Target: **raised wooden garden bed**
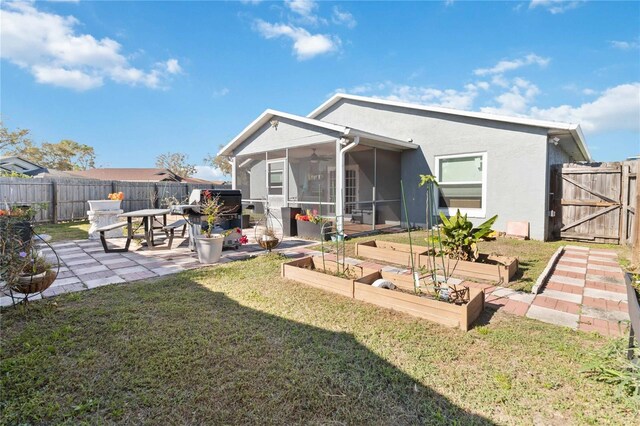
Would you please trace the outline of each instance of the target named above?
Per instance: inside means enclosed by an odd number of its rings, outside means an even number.
[[[315,257],[305,257],[282,264],[282,276],[308,285],[317,288],[415,316],[433,321],[448,326],[468,330],[484,309],[484,293],[478,289],[470,288],[470,301],[462,305],[457,305],[428,297],[411,294],[414,288],[411,275],[369,270],[358,266],[347,265],[347,276],[334,275],[337,268],[337,262],[330,260],[325,260],[324,267],[322,257]],[[381,278],[390,281],[399,288],[395,290],[379,288],[370,286],[374,281]]]
[[[518,262],[517,258],[480,254],[478,261],[474,262],[444,258],[445,266],[447,270],[447,275],[464,278],[477,279],[499,283],[506,283],[510,281],[518,270]],[[426,254],[420,254],[420,265],[425,266],[429,265],[432,259]],[[441,269],[441,261],[438,257],[436,261]]]
[[[374,287],[370,285],[379,278],[389,279],[389,274],[377,273],[368,275],[354,282],[354,298],[366,302],[436,322],[446,326],[459,328],[465,331],[469,330],[472,323],[477,319],[484,309],[484,294],[482,290],[469,288],[470,296],[469,303],[458,305],[438,300],[425,296],[421,296],[401,291]],[[413,289],[413,283],[410,288]]]
[[[335,274],[338,266],[336,262],[331,260],[325,260],[324,265],[321,257],[305,257],[282,264],[282,276],[308,285],[317,288],[353,298],[353,283],[355,279],[362,278],[366,273],[370,274],[376,271],[366,270],[360,267],[352,265],[346,265],[347,269],[343,276],[339,276]]]
[[[461,261],[445,258],[445,265],[448,275],[464,278],[477,279],[499,283],[506,283],[510,281],[518,270],[518,259],[514,258],[481,254],[479,260],[475,262]],[[355,252],[357,256],[405,266],[411,266],[410,245],[377,240],[356,244]],[[414,268],[422,267],[429,268],[432,260],[427,247],[413,245],[414,259]],[[439,270],[443,269],[439,257],[436,261]]]
[[[379,260],[384,262],[407,266],[411,266],[411,254],[410,245],[379,240],[375,240],[362,243],[356,243],[355,250],[355,255],[369,259]],[[413,245],[414,267],[420,267],[420,255],[425,255],[429,252],[427,247]]]

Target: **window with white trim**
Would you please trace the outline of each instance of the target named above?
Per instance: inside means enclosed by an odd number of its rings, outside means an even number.
[[[268,191],[269,195],[283,195],[284,171],[284,161],[274,161],[268,163]]]
[[[438,208],[453,215],[458,210],[471,216],[484,216],[486,207],[486,153],[474,153],[472,154],[465,154],[436,157],[436,174],[439,185]]]

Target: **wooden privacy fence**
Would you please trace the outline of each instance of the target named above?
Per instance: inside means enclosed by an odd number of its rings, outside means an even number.
[[[634,221],[636,217],[636,204],[638,161],[628,161],[624,162],[600,163],[571,163],[553,166],[551,172],[551,210],[555,212],[555,217],[550,219],[551,233],[554,238],[617,244],[632,244],[634,235]]]
[[[148,208],[158,208],[166,206],[172,201],[185,202],[193,189],[229,189],[228,185],[199,184],[172,182],[135,182],[64,178],[66,179],[35,178],[31,179],[15,178],[0,178],[0,208],[4,208],[5,203],[12,205],[35,205],[39,203],[45,203],[46,207],[38,212],[36,222],[55,222],[85,219],[89,208],[87,200],[94,200],[106,199],[109,193],[118,192],[123,192],[125,197],[121,207],[125,212]]]

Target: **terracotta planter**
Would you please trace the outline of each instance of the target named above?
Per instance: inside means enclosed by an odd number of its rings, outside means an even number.
[[[18,278],[18,282],[12,286],[12,290],[24,294],[29,294],[41,292],[50,287],[57,277],[57,273],[50,270],[49,271],[32,276],[22,276]]]
[[[498,283],[506,283],[510,281],[518,270],[518,262],[517,258],[504,257],[481,254],[478,261],[474,262],[445,258],[445,267],[447,270],[447,275],[457,277],[483,280]],[[421,266],[428,266],[432,259],[426,254],[421,254],[420,257]],[[435,260],[441,269],[441,261],[439,258]]]
[[[375,240],[362,243],[356,243],[355,252],[356,256],[406,266],[411,266],[411,252],[409,244],[396,243],[378,240]],[[413,245],[413,261],[416,268],[420,266],[420,256],[428,254],[428,247]]]
[[[461,329],[465,331],[469,330],[472,323],[477,319],[484,309],[484,294],[482,290],[470,288],[470,301],[463,305],[458,305],[396,290],[373,287],[371,283],[380,278],[389,279],[389,276],[382,273],[368,275],[354,282],[354,298],[358,300],[435,322],[447,326]],[[411,284],[411,291],[414,285]]]
[[[213,234],[211,238],[208,238],[203,235],[198,236],[195,238],[195,242],[198,256],[200,263],[207,264],[217,263],[220,259],[222,251],[224,239],[224,236],[217,234]]]
[[[346,265],[350,274],[354,278],[348,278],[332,275],[337,269],[338,265],[335,261],[325,260],[324,265],[321,257],[305,257],[300,259],[295,260],[282,264],[282,277],[294,280],[308,285],[317,288],[342,295],[348,297],[353,298],[353,284],[355,280],[361,278],[367,273],[371,274],[373,271],[364,269],[360,267],[352,265]]]

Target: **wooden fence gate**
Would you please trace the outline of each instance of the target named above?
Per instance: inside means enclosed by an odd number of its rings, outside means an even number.
[[[576,164],[572,163],[553,166],[551,172],[551,209],[556,215],[550,219],[551,238],[617,244],[631,244],[633,240],[633,223],[636,215],[635,201],[636,197],[638,160],[623,162]]]

